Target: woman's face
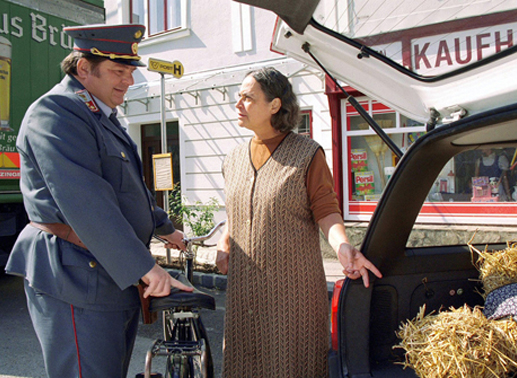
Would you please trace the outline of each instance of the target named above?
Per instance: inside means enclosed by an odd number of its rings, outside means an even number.
[[[279,111],[280,99],[276,98],[272,101],[268,101],[258,82],[250,75],[246,77],[241,85],[236,106],[238,114],[238,125],[255,132],[263,132],[272,129],[271,120],[272,115]]]

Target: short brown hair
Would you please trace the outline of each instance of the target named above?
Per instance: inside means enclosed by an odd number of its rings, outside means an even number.
[[[96,73],[97,66],[103,61],[107,59],[107,58],[94,55],[93,54],[76,51],[72,51],[67,57],[65,57],[61,63],[61,70],[66,74],[77,75],[77,64],[80,59],[85,58],[91,63],[92,73]]]
[[[274,68],[270,67],[264,68],[248,72],[245,77],[252,76],[260,86],[267,100],[270,102],[277,98],[281,99],[281,107],[278,112],[272,115],[271,120],[271,124],[273,128],[281,132],[286,132],[295,129],[299,124],[301,120],[300,108],[291,84],[287,78],[280,72]]]

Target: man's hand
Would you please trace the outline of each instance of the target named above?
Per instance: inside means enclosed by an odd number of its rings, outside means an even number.
[[[161,297],[166,296],[170,294],[171,286],[178,288],[178,289],[190,292],[194,289],[191,287],[187,286],[170,276],[171,275],[156,263],[153,268],[145,275],[141,278],[144,283],[148,285],[144,290],[144,299],[150,296]]]
[[[184,233],[180,230],[176,230],[172,233],[167,235],[160,235],[161,238],[166,240],[170,243],[165,244],[165,247],[168,248],[182,250],[186,250],[186,247],[183,241],[184,237]]]

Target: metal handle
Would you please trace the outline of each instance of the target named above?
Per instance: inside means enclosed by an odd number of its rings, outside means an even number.
[[[213,228],[212,228],[208,234],[200,236],[196,236],[188,238],[184,238],[183,241],[186,245],[188,244],[192,244],[204,241],[212,237],[215,232],[224,225],[226,224],[226,220],[224,220],[220,222]]]

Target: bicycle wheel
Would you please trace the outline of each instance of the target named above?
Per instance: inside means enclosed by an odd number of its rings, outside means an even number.
[[[192,378],[191,367],[189,361],[189,357],[182,355],[175,354],[167,356],[167,360],[166,373],[167,373],[166,378]]]
[[[206,330],[200,318],[195,320],[194,326],[199,337],[200,343],[204,345],[205,352],[204,353],[204,358],[200,358],[200,362],[205,361],[206,369],[206,377],[203,374],[198,377],[206,378],[214,378],[214,369],[212,356]],[[203,366],[201,363],[201,372],[203,372]]]

